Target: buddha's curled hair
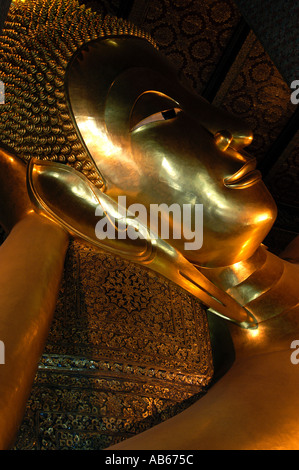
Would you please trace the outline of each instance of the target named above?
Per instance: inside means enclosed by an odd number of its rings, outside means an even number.
[[[0,140],[20,158],[27,162],[32,157],[66,163],[85,174],[96,186],[101,187],[103,183],[95,166],[80,141],[70,115],[64,89],[64,83],[67,65],[76,50],[89,41],[110,36],[126,35],[141,37],[153,42],[149,35],[125,20],[108,16],[104,17],[79,4],[77,0],[16,0],[12,3],[0,40],[0,77],[5,86],[5,104],[0,106]]]

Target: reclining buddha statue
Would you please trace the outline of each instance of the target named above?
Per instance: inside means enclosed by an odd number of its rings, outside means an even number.
[[[291,345],[299,333],[298,252],[296,240],[282,259],[269,252],[262,243],[275,221],[276,207],[256,168],[256,161],[244,149],[254,138],[246,124],[205,101],[177,79],[174,68],[165,59],[150,36],[126,21],[108,16],[102,17],[72,0],[16,0],[12,4],[0,41],[0,76],[5,85],[5,103],[0,109],[1,147],[1,190],[0,223],[8,235],[0,250],[0,339],[5,345],[5,364],[0,365],[0,445],[4,450],[13,444],[31,388],[39,358],[43,351],[53,316],[69,241],[75,238],[152,272],[183,289],[198,300],[229,329],[234,346],[235,360],[229,370],[213,385],[205,396],[174,417],[112,447],[117,449],[295,449],[298,445],[298,379],[291,359]],[[151,209],[159,207],[159,224],[152,228]],[[161,227],[167,222],[169,230],[166,236]],[[187,217],[178,218],[176,210]]]

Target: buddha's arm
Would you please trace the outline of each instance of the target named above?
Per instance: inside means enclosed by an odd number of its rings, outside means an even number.
[[[29,203],[22,195],[22,169],[15,171],[18,166],[18,161],[11,174],[3,172],[4,168],[11,168],[8,158],[13,158],[0,151],[1,177],[1,194],[0,221],[10,234],[0,248],[0,340],[4,343],[5,351],[5,364],[0,364],[0,449],[8,449],[13,443],[24,413],[25,406],[31,389],[40,356],[43,350],[54,311],[64,263],[64,258],[68,243],[68,236],[60,227],[44,218],[30,211]],[[11,197],[7,199],[8,191],[12,191]],[[10,184],[6,185],[8,179]]]
[[[299,339],[299,306],[298,285],[299,273],[298,266],[279,259],[261,247],[258,253],[249,260],[230,268],[235,276],[222,275],[223,287],[243,299],[252,300],[249,294],[253,295],[254,300],[248,304],[259,321],[258,329],[252,331],[241,329],[230,323],[230,328],[236,356],[236,360],[231,368],[209,391],[206,395],[188,409],[169,420],[137,436],[110,448],[112,450],[157,449],[240,450],[277,449],[294,450],[298,449],[299,424],[296,411],[299,406],[298,386],[299,386],[298,366],[291,361],[292,351],[291,344]],[[229,282],[236,285],[239,274],[239,286],[229,289]],[[259,269],[254,270],[254,262]]]
[[[181,451],[191,450],[298,450],[298,437],[299,429],[297,411],[299,406],[298,385],[296,365],[292,364],[290,360],[291,351],[288,349],[237,361],[221,380],[214,385],[204,397],[184,411],[170,419],[136,436],[107,449],[110,450],[133,450],[137,449],[150,450],[168,449]]]
[[[299,428],[297,410],[299,406],[298,389],[299,385],[298,366],[292,362],[292,343],[299,340],[299,300],[297,287],[299,276],[298,266],[280,260],[283,265],[283,276],[279,273],[271,289],[265,282],[265,277],[260,269],[248,279],[255,278],[255,287],[261,281],[260,290],[265,293],[255,300],[256,311],[259,322],[257,330],[243,330],[230,323],[230,328],[236,356],[236,360],[231,368],[209,391],[203,398],[183,412],[171,419],[141,434],[110,448],[112,450],[152,449],[243,450],[298,450]],[[268,263],[264,263],[268,274],[273,270],[275,256],[270,254]],[[245,262],[242,273],[246,278]],[[252,288],[254,284],[253,280],[247,284]]]

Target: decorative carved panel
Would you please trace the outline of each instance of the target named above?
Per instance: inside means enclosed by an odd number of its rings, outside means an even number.
[[[187,406],[205,392],[213,375],[212,355],[206,313],[201,303],[177,287],[145,270],[125,261],[74,242],[69,249],[56,312],[45,350],[40,363],[22,427],[15,449],[99,449],[140,432],[170,417]]]

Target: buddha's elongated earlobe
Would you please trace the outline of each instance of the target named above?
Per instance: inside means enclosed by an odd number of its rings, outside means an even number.
[[[93,187],[84,175],[64,165],[32,159],[28,166],[28,189],[31,199],[37,210],[66,229],[70,234],[84,240],[90,244],[141,265],[158,273],[175,283],[202,301],[212,312],[245,328],[256,328],[257,324],[253,316],[228,295],[213,284],[189,262],[177,250],[164,240],[154,237],[145,226],[141,226],[143,237],[134,239],[117,235],[99,239],[96,235],[96,211],[100,204],[103,216],[112,218],[117,221],[116,226],[121,219],[123,228],[125,221],[125,230],[136,226],[136,220],[132,219],[129,214],[120,213],[115,201],[105,194]]]

